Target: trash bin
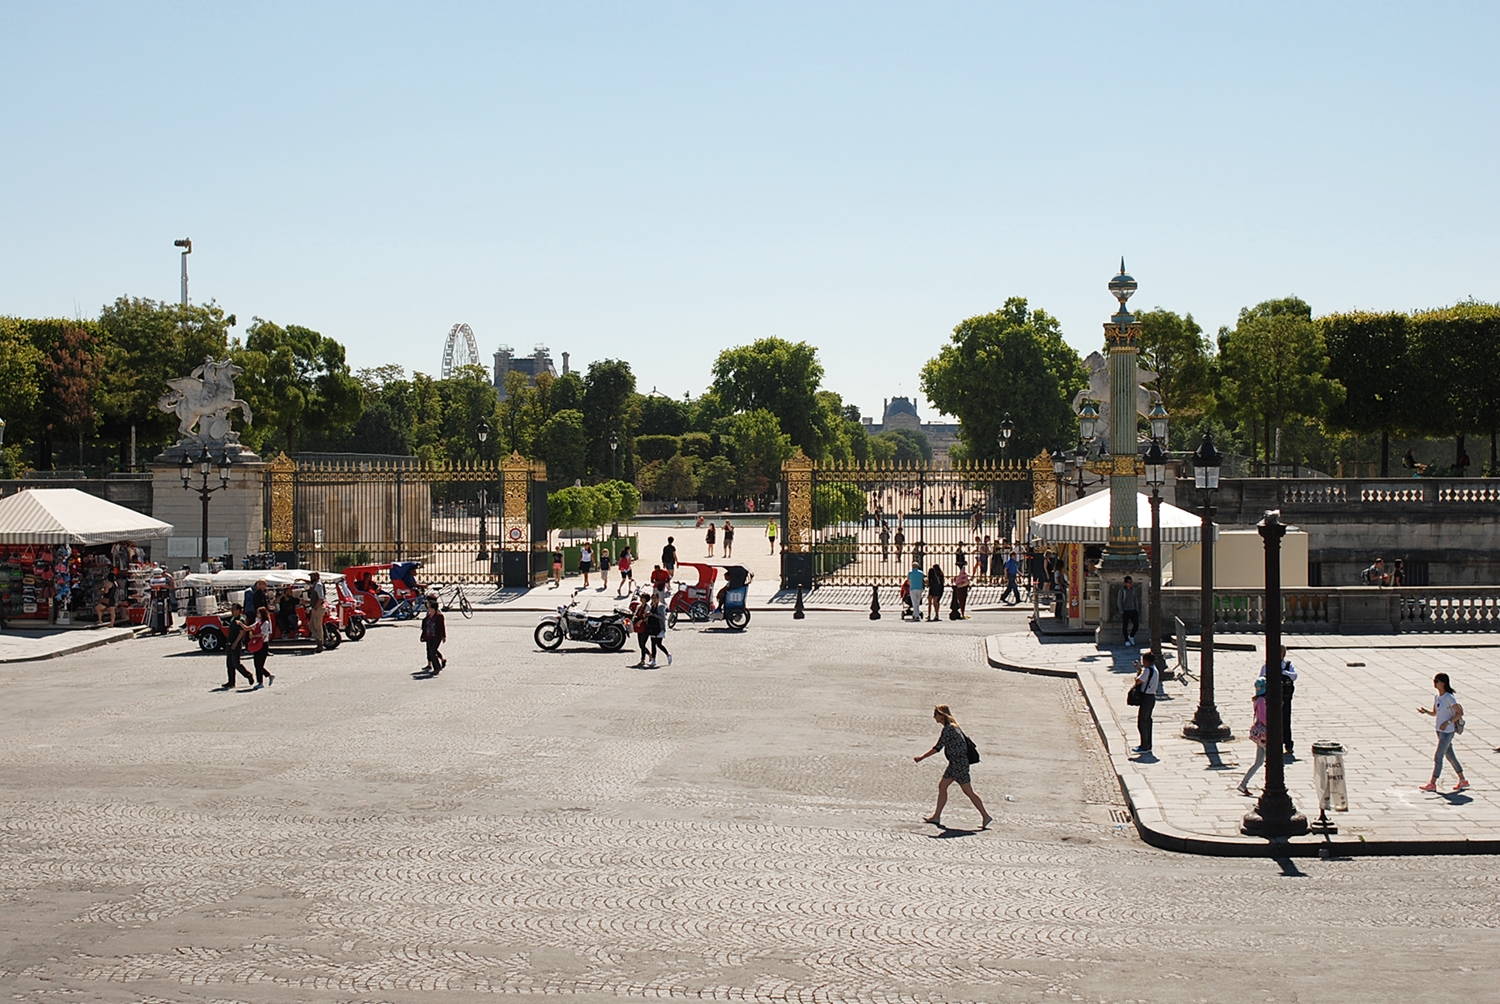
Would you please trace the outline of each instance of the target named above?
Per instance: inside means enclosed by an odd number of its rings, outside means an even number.
[[[1348,803],[1343,758],[1345,750],[1341,743],[1333,742],[1316,742],[1312,745],[1315,782],[1321,811],[1332,809],[1336,811],[1348,811]]]

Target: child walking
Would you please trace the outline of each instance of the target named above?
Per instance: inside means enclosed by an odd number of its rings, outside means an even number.
[[[437,597],[430,595],[427,599],[427,613],[421,623],[421,636],[426,646],[428,670],[432,676],[436,676],[446,667],[447,661],[440,651],[440,646],[446,639],[445,618],[440,609]]]

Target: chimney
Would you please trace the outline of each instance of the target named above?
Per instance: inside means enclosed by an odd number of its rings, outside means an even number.
[[[565,376],[570,372],[569,365],[569,361],[570,353],[565,351],[561,353],[562,363],[562,375]]]

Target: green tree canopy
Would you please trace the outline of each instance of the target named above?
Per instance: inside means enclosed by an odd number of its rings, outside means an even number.
[[[920,431],[896,428],[881,432],[872,438],[890,446],[889,451],[882,451],[882,458],[908,464],[924,461],[931,461],[933,453],[929,438]]]
[[[823,371],[814,347],[805,342],[791,343],[783,338],[761,338],[750,345],[723,350],[714,364],[713,394],[733,412],[765,411],[776,417],[792,443],[814,458],[822,458],[830,445],[828,424],[817,394]]]
[[[739,473],[739,490],[746,495],[763,495],[781,476],[781,464],[793,454],[794,450],[790,437],[783,431],[775,415],[764,408],[729,416],[716,422],[715,430],[726,445]]]
[[[570,409],[555,413],[542,427],[536,439],[536,453],[546,464],[549,481],[566,485],[585,477],[588,444],[583,412]]]
[[[1076,439],[1076,422],[1070,406],[1071,397],[1086,385],[1086,373],[1077,353],[1064,342],[1058,321],[1041,309],[1029,310],[1026,299],[1011,296],[999,311],[965,320],[954,329],[950,343],[922,368],[922,391],[937,409],[960,419],[960,438],[973,459],[1000,459],[999,426],[1008,412],[1015,428],[1006,454],[1026,459],[1043,449]]]
[[[1389,439],[1392,432],[1417,425],[1418,399],[1411,342],[1412,338],[1410,319],[1403,313],[1354,312],[1322,316],[1315,322],[1329,352],[1328,374],[1345,388],[1345,397],[1328,412],[1332,426],[1357,433],[1381,433],[1381,476],[1389,476]]]
[[[1142,329],[1139,366],[1158,374],[1153,389],[1160,395],[1163,405],[1174,420],[1200,418],[1212,410],[1212,387],[1214,375],[1212,345],[1190,313],[1183,316],[1159,307],[1138,315]]]
[[[232,355],[246,372],[237,388],[251,406],[255,423],[244,440],[261,452],[283,449],[293,453],[310,443],[322,444],[331,433],[353,426],[365,401],[362,386],[349,371],[341,343],[300,325],[281,326],[257,317],[247,330],[244,346],[232,345]]]
[[[582,412],[587,432],[586,461],[589,469],[601,475],[612,475],[612,452],[608,443],[612,434],[618,437],[622,465],[633,454],[631,408],[635,394],[635,378],[627,361],[607,359],[591,363],[584,381]]]

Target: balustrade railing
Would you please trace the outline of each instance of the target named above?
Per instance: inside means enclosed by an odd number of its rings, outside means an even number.
[[[1281,598],[1283,630],[1292,633],[1330,632],[1351,634],[1486,631],[1500,631],[1500,587],[1377,588],[1376,587],[1294,587],[1283,589]],[[1216,632],[1261,633],[1268,615],[1264,589],[1216,589],[1213,606]],[[1164,618],[1179,617],[1195,632],[1199,628],[1200,592],[1196,587],[1167,587],[1162,590]]]
[[[1281,482],[1277,493],[1280,503],[1287,505],[1343,505],[1351,503],[1500,503],[1500,486],[1491,481],[1469,481],[1406,478],[1371,480],[1331,480],[1315,479]]]

